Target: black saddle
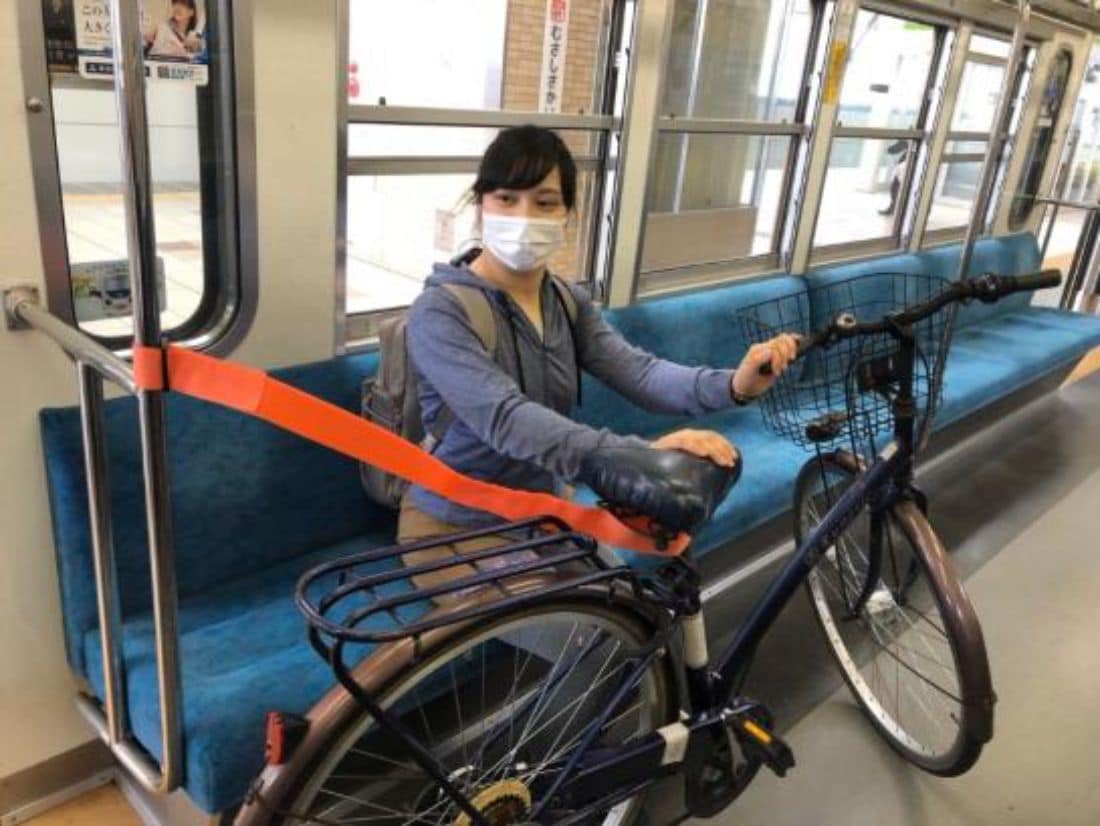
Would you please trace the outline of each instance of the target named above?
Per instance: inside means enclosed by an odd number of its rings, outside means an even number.
[[[741,474],[742,464],[739,456],[733,467],[724,467],[679,450],[661,450],[645,447],[615,447],[593,450],[582,463],[581,480],[592,488],[610,510],[624,518],[647,517],[669,534],[684,532],[692,533],[710,519]]]

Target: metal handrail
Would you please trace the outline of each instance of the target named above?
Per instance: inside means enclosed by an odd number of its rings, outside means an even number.
[[[182,775],[181,688],[178,642],[178,600],[170,502],[164,392],[139,388],[137,393],[149,559],[152,584],[152,606],[161,735],[161,757],[159,770],[130,739],[111,743],[112,721],[105,718],[96,725],[115,753],[148,790],[162,795],[179,787]],[[160,312],[156,279],[156,251],[148,121],[146,111],[146,85],[141,33],[139,0],[110,0],[115,95],[120,125],[120,153],[129,255],[129,269],[136,346],[159,346],[161,342]],[[95,495],[90,484],[89,496]]]
[[[987,214],[992,196],[1002,153],[1007,140],[1012,109],[1012,92],[1016,77],[1023,60],[1027,31],[1031,16],[1031,0],[1018,0],[1018,13],[1004,78],[1004,88],[997,105],[987,151],[983,165],[969,225],[960,255],[957,278],[967,278],[977,238],[984,232]]]
[[[38,303],[37,292],[30,287],[10,289],[5,295],[5,310],[8,315],[43,333],[53,340],[67,353],[79,362],[92,366],[104,377],[132,394],[137,392],[132,369],[129,364],[113,352],[97,342],[89,336],[55,316]]]
[[[49,336],[77,361],[81,420],[104,681],[104,703],[82,693],[76,699],[78,710],[88,719],[125,769],[147,790],[163,795],[179,787],[182,775],[181,686],[179,663],[178,601],[169,491],[164,392],[138,387],[131,366],[89,336],[40,307],[34,287],[14,287],[3,292],[10,326],[29,326]],[[103,423],[102,378],[107,378],[137,397],[150,573],[161,732],[160,764],[133,738],[127,723],[120,609],[113,544],[105,430]],[[136,346],[158,346],[161,342],[160,313],[156,280],[156,254],[144,70],[139,21],[139,0],[110,0],[115,92],[121,130],[121,158]]]
[[[135,396],[139,393],[130,364],[83,332],[60,319],[39,304],[37,291],[30,287],[16,287],[5,291],[4,310],[10,318],[47,336],[76,361],[83,450],[86,479],[104,687],[104,703],[82,694],[75,699],[78,710],[93,726],[126,770],[146,789],[163,793],[179,786],[179,769],[158,766],[142,746],[132,739],[128,724],[123,657],[120,606],[114,551],[106,438],[103,420],[103,379],[109,380]],[[172,662],[178,658],[178,637],[174,634],[157,636],[158,656]],[[172,741],[181,742],[178,730],[165,729],[162,736],[162,754],[172,755]],[[179,682],[171,678],[161,686],[162,695],[179,700]],[[175,598],[175,584],[160,581],[154,576],[153,589]],[[153,520],[160,520],[159,511],[168,507],[167,500],[153,504]]]
[[[1058,207],[1063,207],[1091,211],[1100,209],[1100,202],[1094,203],[1079,202],[1060,199],[1050,196],[1036,196],[1032,200],[1037,203],[1052,205]]]
[[[1035,196],[1034,202],[1052,207],[1040,247],[1040,261],[1045,261],[1055,225],[1061,208],[1074,209],[1087,212],[1064,283],[1059,301],[1060,309],[1086,309],[1088,297],[1095,289],[1100,265],[1095,247],[1096,223],[1100,209],[1100,202],[1088,203],[1057,198],[1053,193],[1045,196]],[[1093,250],[1086,254],[1086,248],[1089,238],[1093,238]],[[1079,295],[1078,301],[1074,302],[1074,295]]]

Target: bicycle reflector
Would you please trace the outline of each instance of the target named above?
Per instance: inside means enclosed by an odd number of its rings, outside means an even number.
[[[269,711],[266,718],[265,760],[270,765],[281,765],[287,761],[295,749],[305,737],[309,727],[309,721],[297,715],[285,712]]]

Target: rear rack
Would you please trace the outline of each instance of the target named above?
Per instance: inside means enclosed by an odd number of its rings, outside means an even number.
[[[597,543],[592,537],[571,531],[563,521],[548,516],[370,550],[319,565],[300,577],[295,596],[297,606],[309,623],[314,646],[327,660],[346,643],[387,643],[412,637],[415,643],[425,632],[520,608],[545,598],[597,584],[624,586],[637,595],[642,585],[629,567],[601,558]],[[473,540],[492,541],[499,538],[501,544],[457,553],[453,545]],[[439,550],[451,551],[444,557],[409,564],[406,555]],[[413,578],[431,574],[445,579],[440,583],[418,588]],[[325,644],[323,636],[337,643],[334,647]]]

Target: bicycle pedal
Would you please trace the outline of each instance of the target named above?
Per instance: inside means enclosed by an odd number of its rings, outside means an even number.
[[[796,766],[793,752],[783,740],[756,720],[742,714],[735,717],[735,732],[746,747],[757,753],[763,763],[779,777],[784,777],[787,771]]]

